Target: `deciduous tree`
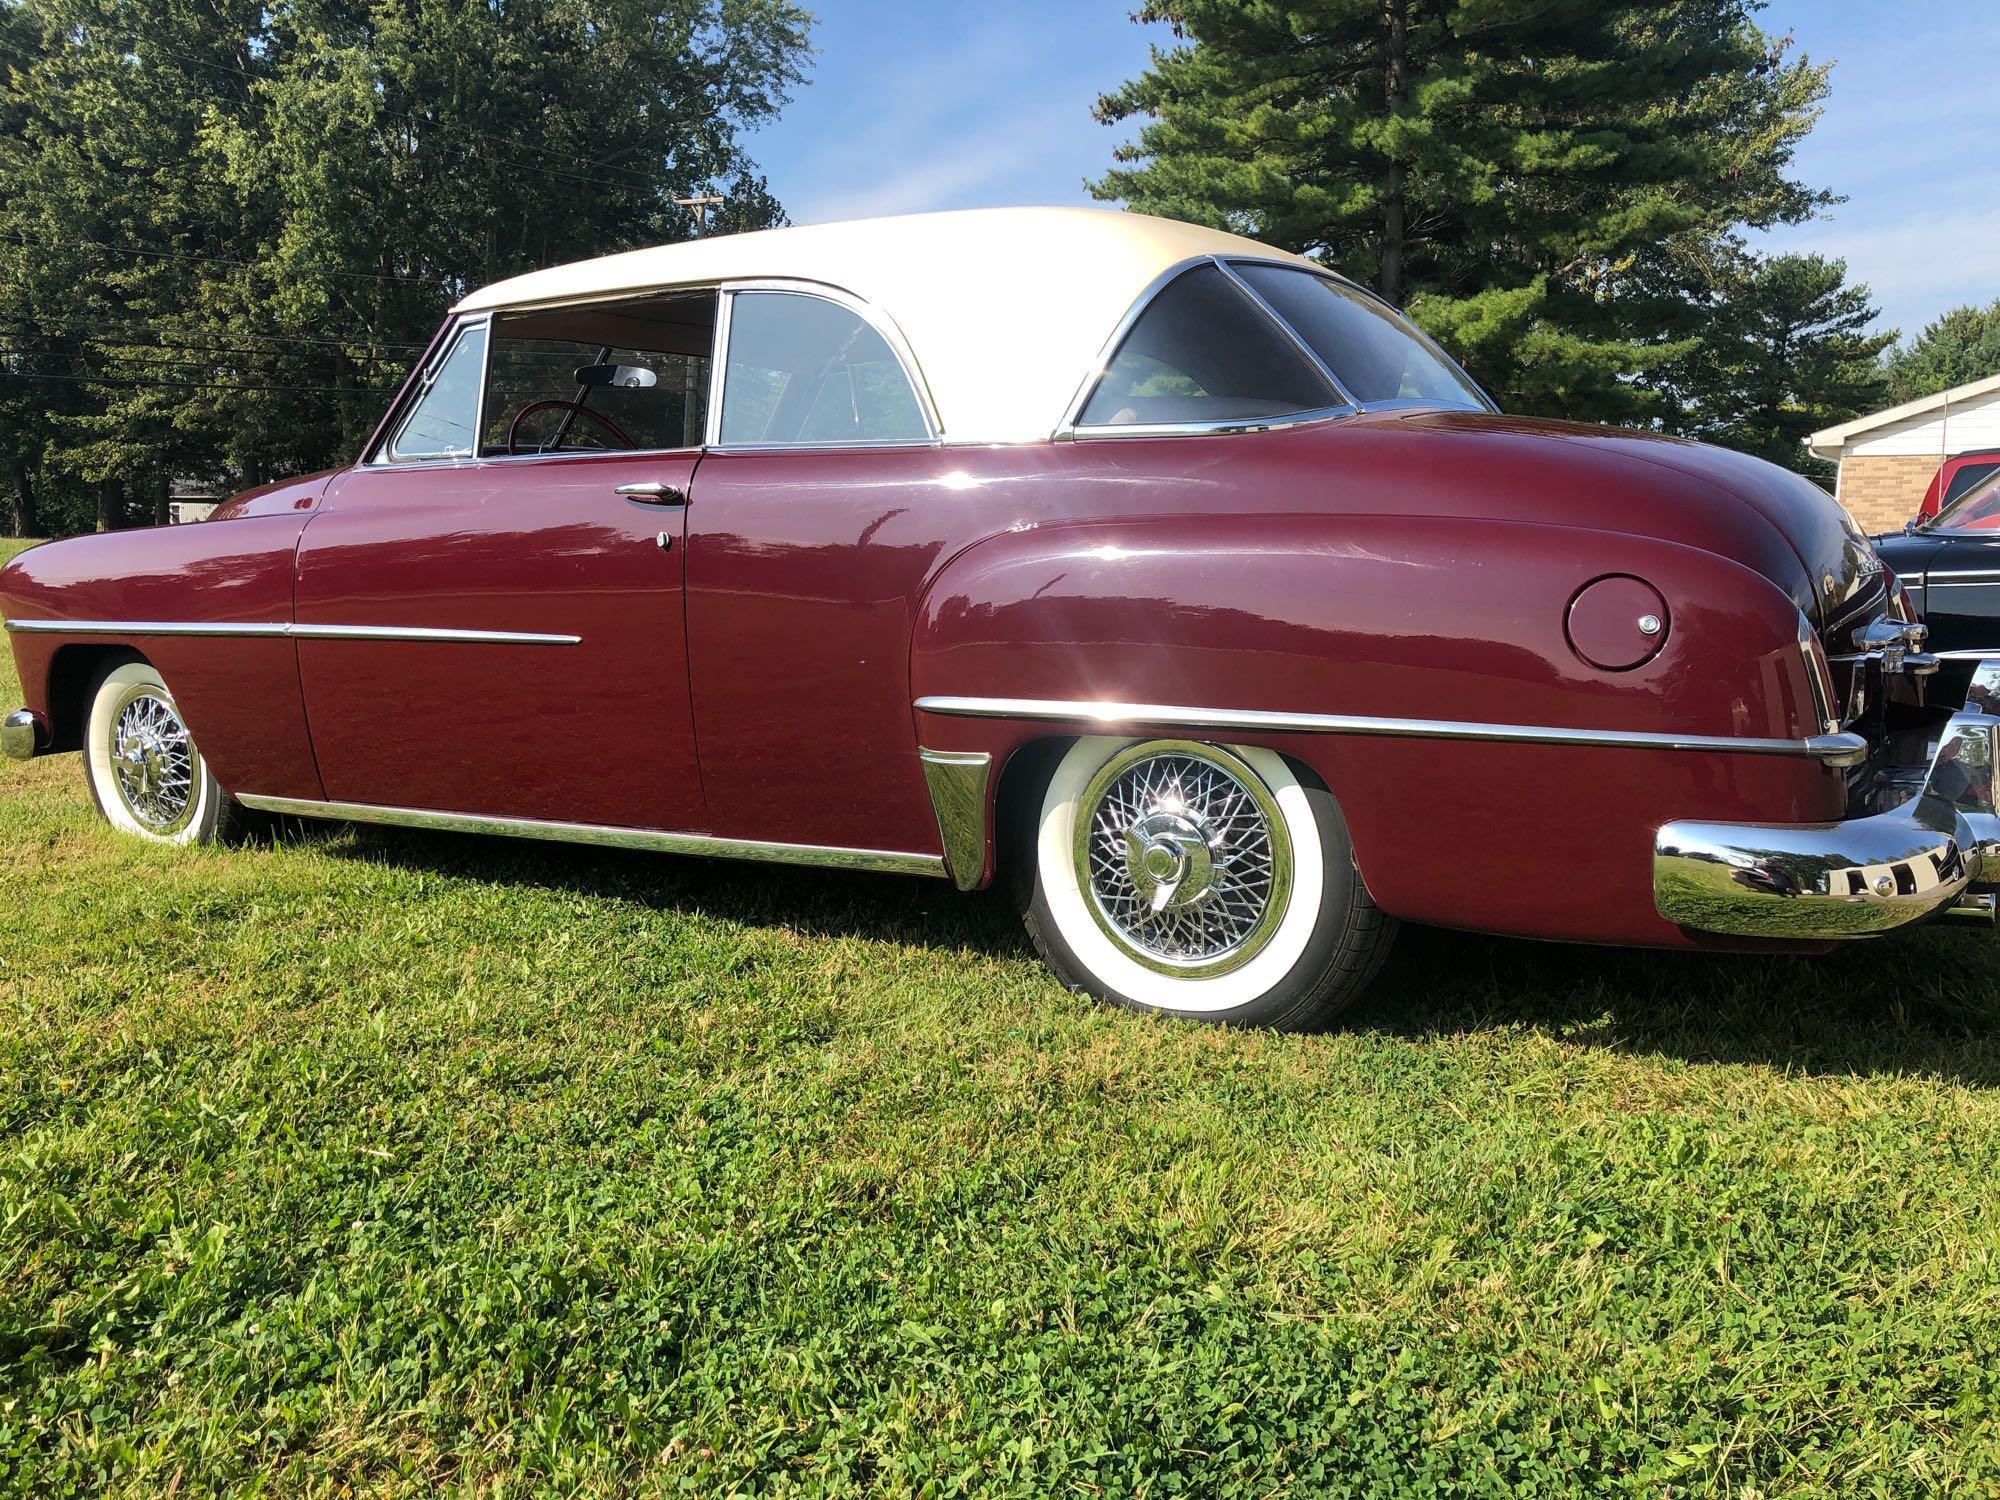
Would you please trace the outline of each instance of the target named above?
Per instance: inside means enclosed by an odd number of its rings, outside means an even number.
[[[0,111],[9,127],[0,143],[0,346],[6,349],[0,442],[68,475],[68,492],[110,486],[121,509],[147,507],[168,471],[249,483],[346,459],[448,306],[470,286],[540,265],[689,236],[696,224],[672,199],[716,188],[728,196],[715,228],[757,228],[783,218],[742,144],[745,131],[776,114],[801,76],[809,17],[791,0],[522,0],[7,0],[0,4]],[[20,413],[47,412],[45,444]]]
[[[1885,369],[1894,401],[1907,401],[2000,374],[2000,300],[1986,306],[1963,306],[1949,311],[1926,326],[1909,345],[1892,350]]]

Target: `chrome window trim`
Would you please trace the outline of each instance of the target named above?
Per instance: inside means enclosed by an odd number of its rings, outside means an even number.
[[[1319,372],[1341,403],[1358,411],[1363,405],[1319,353],[1290,322],[1236,270],[1231,263],[1213,255],[1210,260],[1238,290],[1242,292]],[[1244,260],[1243,264],[1260,264],[1253,260]]]
[[[17,619],[4,622],[8,632],[94,636],[147,636],[395,641],[546,646],[572,646],[581,644],[582,636],[568,634],[479,630],[442,627],[349,625],[290,622],[189,622]]]
[[[1068,430],[1056,436],[1058,442],[1091,442],[1193,435],[1225,435],[1269,431],[1354,417],[1356,408],[1338,406],[1305,411],[1276,417],[1223,419],[1206,423],[1100,425]]]
[[[482,834],[697,856],[938,877],[947,874],[942,856],[908,852],[744,840],[707,835],[590,824],[252,794],[237,794],[235,799],[250,808],[277,813],[372,824]]]
[[[1171,436],[1263,431],[1308,420],[1322,420],[1329,414],[1342,415],[1400,409],[1482,410],[1496,415],[1502,409],[1445,350],[1378,294],[1325,267],[1251,255],[1201,254],[1171,265],[1146,286],[1114,327],[1068,405],[1052,438],[1061,441],[1121,435]],[[1206,423],[1150,424],[1142,431],[1103,424],[1081,424],[1082,413],[1131,329],[1167,286],[1188,271],[1210,263],[1222,271],[1295,345],[1299,346],[1336,392],[1353,404],[1320,413]],[[1335,374],[1289,323],[1233,268],[1238,265],[1266,265],[1318,276],[1381,304],[1412,332],[1426,350],[1460,376],[1484,404],[1469,407],[1417,398],[1394,398],[1376,402],[1356,402]]]
[[[456,318],[439,352],[402,404],[393,412],[382,442],[359,465],[367,469],[408,469],[464,466],[479,461],[479,441],[483,426],[485,393],[492,347],[490,326],[493,313],[481,312]],[[474,327],[487,330],[482,351],[472,446],[466,454],[419,458],[389,458],[405,425],[461,342]]]
[[[899,328],[886,311],[836,285],[797,278],[749,278],[722,282],[720,289],[724,304],[718,315],[718,356],[714,363],[707,447],[715,452],[811,452],[866,448],[933,448],[945,445],[944,430],[921,366]],[[729,349],[726,339],[736,296],[757,293],[803,295],[831,302],[855,314],[884,340],[915,396],[926,435],[922,438],[802,442],[724,443],[721,434]]]
[[[1570,746],[1785,755],[1840,762],[1867,749],[1867,741],[1852,733],[1830,733],[1802,739],[1698,735],[1423,719],[1361,716],[1128,703],[937,695],[916,699],[917,710],[948,716],[1046,721],[1112,728],[1139,726],[1209,730],[1420,738]]]

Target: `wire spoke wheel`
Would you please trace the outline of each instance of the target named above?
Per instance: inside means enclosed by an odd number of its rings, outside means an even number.
[[[1292,880],[1292,851],[1282,815],[1257,773],[1238,757],[1217,747],[1186,742],[1150,742],[1115,756],[1095,775],[1079,801],[1074,852],[1075,874],[1101,930],[1134,959],[1157,971],[1193,978],[1223,973],[1250,961],[1269,940],[1284,914]]]
[[[131,689],[115,710],[111,726],[110,760],[114,783],[125,808],[146,832],[169,837],[185,827],[193,814],[201,765],[191,738],[172,701],[161,690],[142,684]]]

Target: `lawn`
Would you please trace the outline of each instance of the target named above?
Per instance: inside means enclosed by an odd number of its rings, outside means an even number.
[[[1984,1494],[2000,1488],[2000,939],[1953,932],[1857,947],[1829,960],[1724,959],[1571,949],[1415,930],[1346,1028],[1320,1038],[1232,1034],[1111,1012],[1067,994],[1037,964],[1004,904],[919,880],[803,872],[393,831],[317,830],[230,852],[157,852],[100,831],[71,756],[0,771],[0,1490],[16,1494],[1056,1494],[1065,1495]]]

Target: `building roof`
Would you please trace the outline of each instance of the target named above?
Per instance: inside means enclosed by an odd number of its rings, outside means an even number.
[[[1310,263],[1242,237],[1169,220],[1105,209],[1043,207],[956,211],[760,231],[647,248],[528,273],[479,289],[459,303],[459,312],[540,306],[741,279],[786,279],[826,283],[863,299],[895,324],[921,368],[947,440],[958,442],[1029,442],[1052,434],[1118,324],[1142,293],[1170,268],[1201,256],[1221,254]]]
[[[1823,458],[1838,459],[1845,446],[1855,438],[1884,427],[1981,397],[2000,392],[2000,375],[1995,375],[1893,407],[1812,434],[1806,441],[1811,452]]]

